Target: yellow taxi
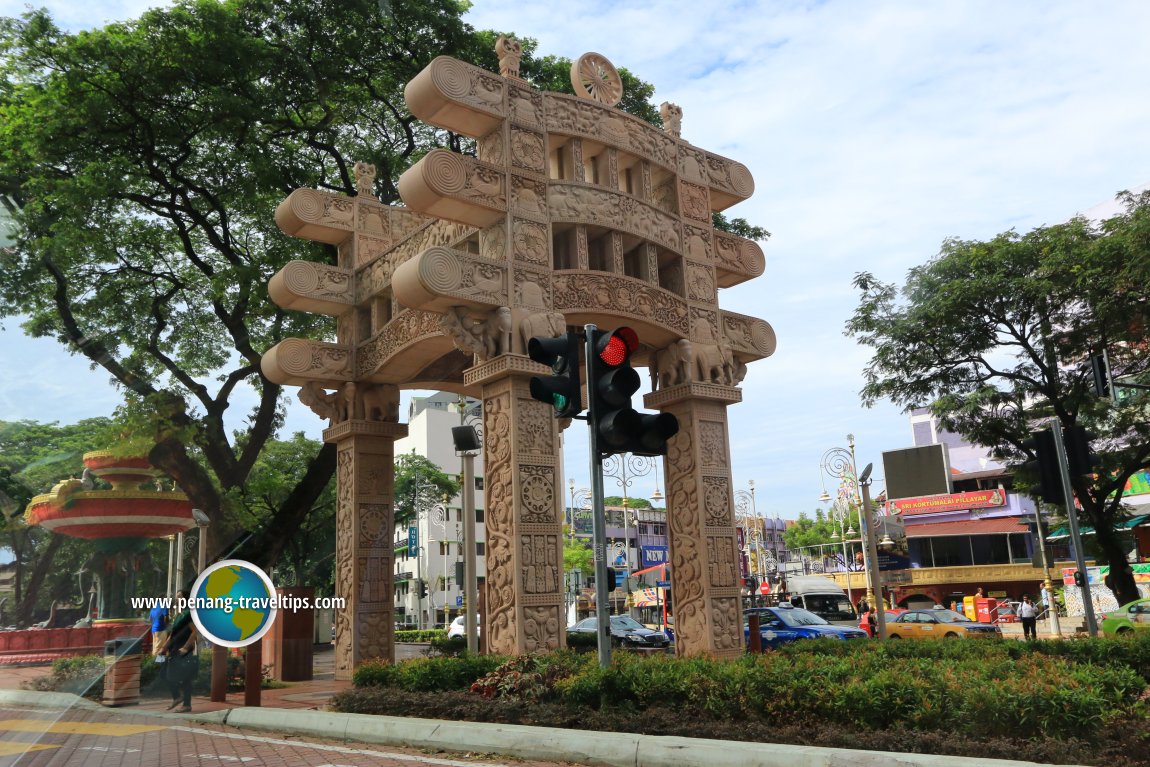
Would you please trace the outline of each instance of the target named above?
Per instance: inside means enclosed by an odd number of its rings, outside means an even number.
[[[888,639],[919,638],[938,638],[949,639],[982,637],[987,638],[1001,638],[1002,634],[998,625],[972,621],[964,615],[951,609],[929,609],[909,610],[886,623]]]

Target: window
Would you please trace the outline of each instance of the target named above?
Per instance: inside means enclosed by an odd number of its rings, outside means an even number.
[[[485,556],[485,542],[476,542],[476,556]]]
[[[440,551],[439,552],[441,556],[450,556],[450,543],[445,541],[439,541],[439,547]]]
[[[479,491],[484,491],[484,477],[475,477],[474,481],[475,485],[475,489]]]
[[[480,508],[475,509],[476,523],[484,523],[484,510]]]

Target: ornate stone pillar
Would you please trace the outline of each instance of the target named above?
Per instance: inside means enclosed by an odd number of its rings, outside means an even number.
[[[559,479],[558,424],[549,405],[530,398],[529,379],[546,369],[521,355],[504,355],[465,371],[467,385],[481,385],[484,411],[487,582],[483,631],[489,652],[509,655],[556,649],[565,645],[562,582],[562,495]]]
[[[665,465],[668,508],[667,512],[677,656],[738,657],[743,651],[744,641],[731,475],[727,406],[741,401],[741,391],[735,387],[702,383],[686,383],[646,395],[645,406],[673,414],[679,419],[679,433],[669,441]]]
[[[382,421],[348,420],[326,429],[324,439],[337,445],[336,595],[345,599],[344,607],[336,612],[335,679],[349,681],[355,668],[365,660],[376,658],[394,662],[394,549],[393,540],[394,504],[394,441],[408,435],[408,425]]]

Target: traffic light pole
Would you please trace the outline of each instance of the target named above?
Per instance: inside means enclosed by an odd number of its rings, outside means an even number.
[[[592,373],[596,368],[593,357],[597,325],[588,324],[584,326],[586,336],[585,351],[585,367],[587,371],[588,431],[592,499],[593,537],[598,655],[599,665],[604,668],[609,667],[611,662],[611,643],[609,623],[609,592],[607,587],[608,565],[606,558],[606,524],[604,508],[604,493],[602,467],[602,456],[599,449],[599,437],[597,429],[597,408]]]
[[[1044,577],[1043,588],[1043,599],[1049,610],[1050,633],[1056,638],[1062,638],[1057,607],[1055,603],[1053,587],[1051,576],[1051,563],[1048,556],[1046,544],[1046,536],[1039,504],[1035,503],[1035,521],[1037,537],[1037,545],[1039,549]]]
[[[1060,423],[1055,421],[1048,425],[1053,435],[1059,467],[1065,505],[1072,544],[1074,548],[1076,567],[1082,575],[1082,594],[1088,636],[1097,636],[1098,628],[1093,605],[1092,594],[1086,569],[1073,492],[1071,485],[1067,455]]]

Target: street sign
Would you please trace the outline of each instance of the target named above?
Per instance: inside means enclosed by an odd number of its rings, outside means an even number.
[[[410,527],[408,530],[408,543],[409,555],[415,552],[418,547],[418,532],[416,527]]]
[[[759,589],[761,594],[766,595],[770,593],[770,584],[765,579],[760,585]]]
[[[656,582],[656,586],[660,588],[670,588],[671,582],[665,580],[661,580]]]
[[[462,607],[464,602],[464,596],[460,595],[456,597],[456,606],[458,607]]]

